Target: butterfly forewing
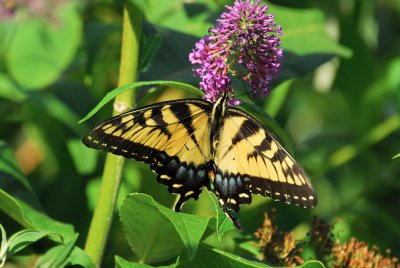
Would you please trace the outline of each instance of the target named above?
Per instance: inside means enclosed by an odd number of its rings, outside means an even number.
[[[295,204],[304,207],[314,207],[317,201],[315,193],[311,184],[305,173],[302,169],[289,154],[269,132],[257,121],[252,117],[238,109],[234,108],[228,108],[219,133],[217,138],[219,143],[214,159],[217,170],[214,181],[214,187],[222,205],[226,204],[229,207],[237,211],[241,203],[251,203],[251,193],[259,194],[273,198],[273,199]]]
[[[168,190],[181,196],[176,209],[178,210],[185,201],[192,197],[197,199],[203,186],[209,187],[208,171],[208,164],[211,158],[210,151],[210,127],[209,120],[212,107],[210,103],[200,100],[177,100],[179,101],[162,102],[116,116],[96,126],[83,139],[84,144],[90,147],[106,151],[148,163],[158,175],[157,180],[168,186]]]

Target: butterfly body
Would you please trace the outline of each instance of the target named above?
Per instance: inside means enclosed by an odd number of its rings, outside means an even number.
[[[184,203],[191,198],[198,199],[203,187],[213,190],[222,208],[235,221],[230,214],[230,210],[239,211],[240,204],[248,204],[252,202],[251,193],[258,194],[304,207],[315,207],[317,200],[312,185],[303,170],[273,136],[256,119],[237,108],[227,106],[227,96],[223,96],[213,103],[197,99],[188,99],[162,102],[151,105],[116,116],[101,123],[92,129],[82,140],[89,147],[99,149],[147,163],[158,174],[157,181],[168,186],[169,192],[181,195],[175,208],[178,212]]]

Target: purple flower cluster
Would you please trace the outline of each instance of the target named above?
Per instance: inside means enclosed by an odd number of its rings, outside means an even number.
[[[280,63],[283,55],[283,51],[280,47],[280,40],[276,35],[282,35],[281,27],[276,25],[273,15],[267,14],[268,9],[268,5],[261,5],[259,0],[255,2],[247,0],[243,2],[242,0],[235,0],[233,7],[227,6],[228,12],[224,12],[217,21],[215,28],[211,28],[208,35],[195,44],[195,48],[189,56],[190,63],[197,65],[194,69],[195,73],[202,79],[200,86],[205,93],[205,99],[214,102],[217,98],[223,94],[233,93],[233,89],[230,76],[235,76],[248,83],[252,89],[255,96],[264,96],[268,94],[270,90],[270,82],[276,76],[280,69]],[[230,105],[238,105],[239,101],[230,98]],[[237,69],[238,65],[242,68]]]

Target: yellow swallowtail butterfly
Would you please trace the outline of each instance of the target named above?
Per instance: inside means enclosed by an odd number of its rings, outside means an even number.
[[[191,198],[198,199],[203,187],[213,190],[222,208],[240,230],[240,224],[230,215],[231,210],[238,211],[241,204],[249,204],[252,200],[252,193],[308,208],[313,207],[317,204],[317,197],[309,179],[303,170],[280,144],[275,137],[254,118],[238,108],[227,106],[227,98],[224,94],[214,103],[198,99],[184,99],[157,103],[113,117],[97,125],[84,137],[83,142],[86,146],[146,162],[157,175],[158,182],[167,185],[169,192],[181,195],[174,210],[179,211],[184,203]]]

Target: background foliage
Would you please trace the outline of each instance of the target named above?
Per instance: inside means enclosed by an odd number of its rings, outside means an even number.
[[[263,224],[263,213],[276,206],[276,223],[281,230],[290,231],[296,239],[303,239],[315,215],[333,223],[338,217],[337,234],[343,240],[356,237],[382,249],[391,248],[393,256],[400,256],[400,196],[400,171],[399,158],[392,158],[400,152],[400,39],[399,33],[400,5],[397,0],[290,1],[278,0],[269,2],[269,10],[283,27],[282,46],[285,50],[283,69],[272,94],[263,101],[258,100],[257,105],[272,116],[283,130],[274,129],[308,173],[320,198],[317,208],[308,210],[273,202],[265,198],[255,198],[252,204],[241,208],[240,218],[245,233],[227,232],[220,243],[211,226],[216,212],[210,197],[203,192],[199,201],[189,201],[181,214],[172,213],[163,206],[172,207],[175,198],[159,185],[146,165],[126,160],[118,204],[131,192],[146,193],[129,195],[116,213],[121,212],[114,220],[104,260],[104,266],[113,266],[115,261],[121,267],[132,265],[126,260],[152,264],[160,262],[173,266],[179,253],[182,267],[191,260],[198,265],[263,266],[251,262],[256,259],[239,245],[244,241],[255,240],[253,233]],[[84,147],[80,140],[89,127],[110,116],[112,107],[108,105],[83,124],[77,124],[117,83],[121,40],[122,3],[118,1],[48,1],[30,0],[13,10],[16,1],[5,1],[9,6],[0,7],[0,222],[8,236],[26,228],[23,240],[34,244],[28,248],[17,248],[27,256],[11,258],[9,263],[30,267],[33,263],[58,265],[75,262],[88,267],[93,265],[82,249],[96,202],[105,154]],[[188,61],[188,55],[197,40],[203,36],[229,1],[219,0],[180,1],[132,1],[143,14],[143,33],[139,81],[172,80],[198,85]],[[137,90],[137,101],[140,105],[168,99],[183,98],[194,95],[170,86],[157,89],[142,88]],[[150,243],[151,225],[147,231],[140,223],[141,217],[165,226],[156,250]],[[313,252],[304,252],[305,259],[314,258]],[[44,3],[39,9],[34,5],[37,1]],[[233,253],[251,260],[238,259]],[[212,255],[216,263],[207,263]]]

